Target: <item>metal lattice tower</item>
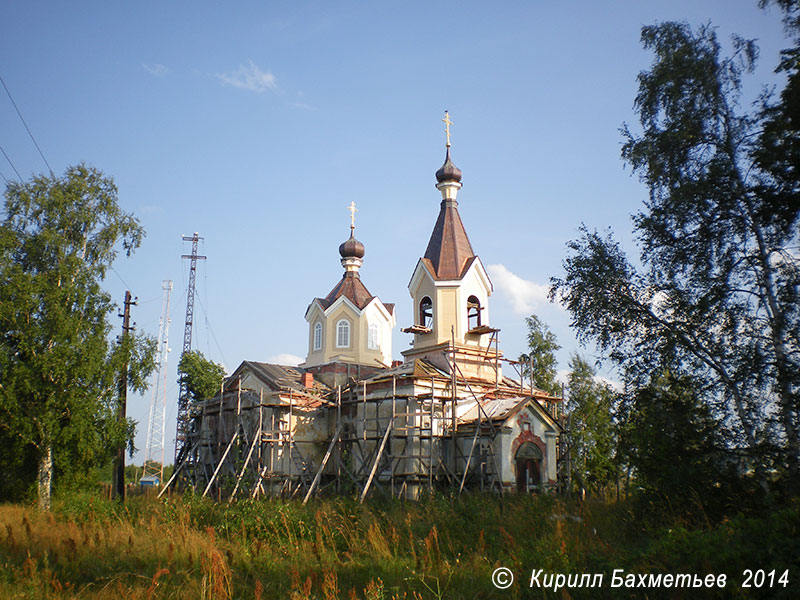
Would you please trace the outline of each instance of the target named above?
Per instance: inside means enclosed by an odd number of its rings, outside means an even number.
[[[190,260],[190,266],[187,296],[187,303],[184,336],[181,358],[191,351],[196,273],[197,260],[202,260],[207,258],[197,254],[198,242],[202,239],[196,231],[193,236],[182,236],[182,241],[192,241],[192,254],[181,256]],[[188,438],[190,424],[189,413],[189,395],[186,383],[181,381],[178,403],[176,440],[175,459],[176,468],[183,459]]]
[[[148,431],[143,472],[143,476],[158,476],[159,482],[163,483],[163,472],[165,453],[165,421],[166,417],[167,365],[169,349],[168,341],[170,320],[169,316],[170,294],[173,288],[173,282],[165,279],[162,284],[163,293],[162,304],[162,311],[159,323],[159,331],[156,367],[152,389]]]

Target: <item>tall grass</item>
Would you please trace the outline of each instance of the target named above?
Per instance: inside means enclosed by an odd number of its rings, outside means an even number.
[[[569,505],[550,497],[510,496],[501,498],[475,495],[456,498],[436,496],[421,502],[377,501],[363,505],[343,497],[307,504],[284,500],[244,501],[229,506],[190,496],[157,500],[151,497],[133,497],[124,506],[84,493],[74,493],[56,499],[50,513],[19,505],[0,505],[0,598],[34,598],[231,599],[235,598],[348,599],[506,598],[543,597],[543,591],[526,588],[532,568],[561,573],[610,572],[615,568],[649,571],[732,572],[756,556],[764,567],[786,565],[800,577],[800,511],[794,506],[769,516],[730,521],[706,530],[675,529],[649,533],[638,531],[625,505]],[[501,565],[519,575],[510,590],[495,590],[490,574]],[[569,590],[572,598],[603,596],[604,590]],[[760,530],[759,544],[748,538]],[[755,549],[765,540],[773,545]]]

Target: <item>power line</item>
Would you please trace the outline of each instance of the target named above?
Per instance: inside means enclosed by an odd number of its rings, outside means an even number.
[[[10,91],[0,75],[0,80],[14,107],[18,115],[35,146],[41,157],[47,166],[51,176],[54,176],[53,171],[41,150],[30,129],[25,121],[10,92]]]
[[[22,178],[8,155],[2,147],[1,145],[0,147],[0,151],[5,157],[9,164],[17,175],[18,179],[22,182]]]
[[[204,308],[202,300],[198,296],[198,301],[201,309],[204,315],[207,329],[213,339],[225,365],[223,365],[227,367],[227,363],[228,364],[220,345],[212,328],[211,328],[205,308]]]
[[[126,282],[125,281],[112,265],[109,265],[109,266],[111,270],[118,278],[128,290],[132,290],[132,287]]]

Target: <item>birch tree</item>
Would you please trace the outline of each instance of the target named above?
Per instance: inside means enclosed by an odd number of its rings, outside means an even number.
[[[765,468],[784,465],[796,482],[800,473],[800,442],[798,432],[800,369],[800,234],[797,227],[800,208],[790,170],[777,168],[778,153],[766,152],[767,133],[775,141],[781,134],[780,104],[765,92],[750,110],[741,108],[742,78],[753,69],[758,52],[754,43],[734,36],[731,56],[723,56],[714,28],[706,25],[695,30],[685,23],[668,22],[642,28],[642,44],[655,55],[651,68],[638,75],[639,90],[634,103],[641,127],[624,127],[622,157],[647,186],[648,197],[633,222],[640,248],[640,269],[633,266],[612,236],[583,227],[580,238],[570,243],[564,278],[553,278],[551,293],[565,304],[581,337],[595,341],[625,368],[629,377],[643,381],[657,368],[690,374],[721,424],[726,424],[732,442],[742,442],[751,450],[762,485],[766,488]]]
[[[107,462],[113,450],[133,437],[133,422],[118,423],[115,413],[118,376],[127,364],[129,386],[142,390],[153,362],[154,344],[144,337],[125,336],[121,343],[115,342],[109,317],[116,306],[100,285],[120,249],[129,256],[142,240],[144,231],[136,219],[119,208],[115,183],[90,166],[80,165],[69,168],[63,177],[38,176],[25,183],[11,182],[5,192],[5,211],[0,227],[0,425],[5,443],[14,445],[20,454],[35,457],[39,505],[48,509],[54,474],[74,473]],[[7,475],[25,477],[25,471]]]

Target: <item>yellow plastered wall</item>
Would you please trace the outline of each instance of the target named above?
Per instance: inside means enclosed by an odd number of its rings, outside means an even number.
[[[446,342],[452,340],[451,328],[454,328],[456,340],[460,340],[464,337],[461,328],[461,318],[460,320],[461,305],[458,288],[438,288],[437,292],[437,296],[434,300],[434,331],[435,343]]]
[[[387,335],[385,330],[392,326],[383,318],[378,318],[377,311],[367,309],[363,312],[357,311],[347,304],[342,304],[326,316],[317,305],[313,307],[308,320],[308,352],[305,364],[309,366],[326,363],[335,360],[370,365],[383,364],[391,360],[391,347],[385,349]],[[337,347],[337,323],[344,318],[350,323],[350,344],[346,347]],[[368,340],[369,320],[367,310],[372,313],[374,322],[379,326],[379,349],[368,349]],[[315,351],[313,347],[314,329],[317,322],[322,323],[322,348]]]
[[[451,340],[451,326],[455,326],[455,335],[457,340],[461,340],[463,335],[459,317],[459,287],[436,287],[430,277],[422,277],[412,294],[413,310],[413,324],[423,325],[420,321],[420,304],[423,298],[427,296],[432,299],[434,320],[432,333],[415,335],[414,348],[422,348]]]
[[[325,346],[328,335],[325,325],[325,319],[324,315],[317,305],[314,305],[308,319],[309,327],[308,344],[307,363],[312,364],[318,364],[322,362],[322,357],[325,350]],[[322,344],[320,350],[314,350],[314,328],[317,322],[322,323]]]
[[[358,342],[363,328],[362,318],[349,305],[343,304],[328,315],[323,325],[326,335],[323,341],[323,347],[325,351],[325,357],[329,360],[335,356],[340,356],[357,362],[359,346]],[[350,325],[350,333],[349,346],[345,347],[337,347],[337,323],[343,319],[347,320]]]

